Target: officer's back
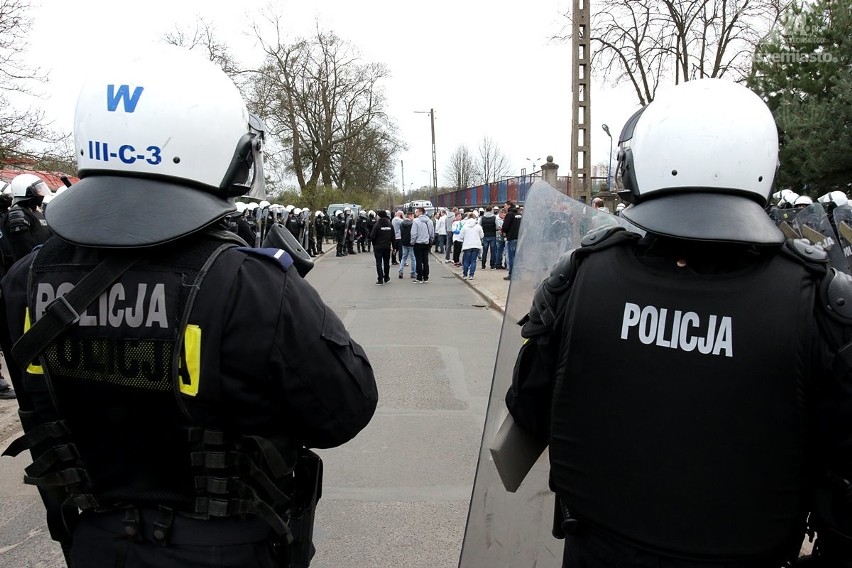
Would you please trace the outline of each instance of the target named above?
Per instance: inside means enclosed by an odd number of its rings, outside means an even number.
[[[850,360],[841,353],[848,349],[850,312],[844,309],[852,292],[850,278],[827,269],[825,252],[806,243],[787,241],[764,210],[777,167],[778,139],[772,113],[753,92],[725,80],[689,81],[639,111],[627,123],[620,139],[619,170],[630,206],[621,215],[648,232],[644,237],[608,226],[586,237],[582,247],[563,257],[537,292],[522,334],[526,339],[505,401],[518,424],[549,443],[550,486],[557,495],[559,518],[556,529],[565,533],[564,566],[772,567],[796,559],[808,520],[820,535],[822,555],[833,566],[848,560],[850,452]]]
[[[305,563],[312,555],[311,532],[322,467],[307,447],[332,447],[352,439],[370,420],[377,402],[376,384],[366,355],[310,285],[297,273],[287,252],[253,249],[220,228],[220,220],[234,210],[232,198],[250,191],[250,180],[262,184],[263,131],[253,123],[235,86],[220,69],[181,50],[171,49],[125,63],[120,74],[127,83],[114,83],[115,71],[91,78],[81,91],[75,126],[80,182],[52,201],[46,215],[57,237],[16,265],[2,281],[4,319],[13,336],[4,338],[4,350],[17,341],[14,353],[22,367],[17,382],[25,436],[11,448],[12,454],[31,446],[39,464],[28,470],[27,481],[42,488],[52,536],[61,542],[76,566],[267,566],[294,557]],[[305,364],[306,351],[323,360],[323,367]],[[117,206],[92,210],[91,204],[108,202]],[[112,160],[111,150],[122,152],[123,160]]]

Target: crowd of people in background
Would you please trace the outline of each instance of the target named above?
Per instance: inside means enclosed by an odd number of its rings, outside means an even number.
[[[402,280],[408,267],[409,278],[415,283],[424,283],[429,281],[428,257],[430,250],[437,255],[444,255],[444,262],[462,269],[462,278],[466,280],[474,279],[477,266],[482,270],[506,270],[505,281],[510,279],[524,207],[519,207],[510,200],[499,206],[466,210],[462,208],[437,208],[432,216],[428,215],[423,207],[397,210],[390,222],[393,238],[391,249],[391,266],[398,266],[397,277]],[[378,284],[387,283],[377,261]],[[371,232],[371,240],[376,237]]]

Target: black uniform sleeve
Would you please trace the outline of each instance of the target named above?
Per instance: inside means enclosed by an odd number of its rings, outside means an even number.
[[[506,394],[505,400],[507,407],[515,422],[538,438],[546,440],[550,437],[551,397],[555,375],[556,360],[558,353],[558,340],[549,334],[526,339],[518,354],[513,373],[512,384]]]
[[[232,400],[232,411],[246,428],[259,433],[293,435],[301,445],[318,448],[334,447],[349,441],[368,424],[376,408],[378,395],[373,371],[364,350],[351,338],[338,317],[320,298],[317,292],[291,268],[285,272],[271,260],[248,256],[242,262],[232,289],[228,291],[230,306],[220,355],[223,372],[224,398]]]
[[[563,348],[562,322],[567,305],[568,294],[577,264],[577,255],[572,251],[562,255],[552,269],[549,277],[542,282],[536,291],[530,310],[524,319],[521,334],[525,341],[520,350],[514,367],[512,384],[506,395],[506,404],[516,423],[541,439],[548,440],[550,435],[551,399],[554,383],[559,372],[559,361]]]
[[[320,448],[337,446],[350,440],[367,425],[374,413],[378,399],[377,388],[372,368],[362,347],[352,339],[337,315],[323,303],[316,291],[300,277],[292,277],[287,279],[282,299],[281,314],[274,344],[277,354],[286,365],[295,370],[296,380],[288,383],[285,395],[291,403],[291,410],[305,427],[304,445]]]

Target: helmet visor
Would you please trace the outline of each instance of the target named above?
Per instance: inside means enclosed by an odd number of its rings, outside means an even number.
[[[51,195],[51,191],[45,182],[40,180],[31,184],[27,189],[27,197],[45,197]]]

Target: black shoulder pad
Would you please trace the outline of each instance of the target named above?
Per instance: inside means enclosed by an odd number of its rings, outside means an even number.
[[[825,307],[835,318],[840,320],[849,325],[852,325],[852,276],[838,271],[832,268],[829,272],[824,282],[825,298]]]
[[[574,272],[576,269],[576,248],[575,249],[562,253],[553,267],[548,277],[543,284],[547,286],[551,293],[558,293],[564,290],[570,283],[573,278]]]
[[[529,313],[521,322],[523,326],[522,331],[522,337],[531,337],[545,332],[552,326],[558,314],[557,304],[559,295],[569,287],[576,269],[576,248],[562,254],[557,261],[548,278],[541,283],[535,293]]]
[[[595,251],[600,250],[621,244],[625,242],[637,240],[641,238],[640,234],[630,231],[623,227],[608,225],[588,232],[581,242],[581,251]]]
[[[620,226],[606,225],[590,231],[582,238],[581,246],[585,247],[598,245],[609,238],[614,234],[621,232],[626,232],[625,228]]]
[[[805,239],[787,239],[781,250],[789,256],[795,259],[808,267],[824,269],[828,261],[828,255],[824,249],[819,245],[815,245]]]

